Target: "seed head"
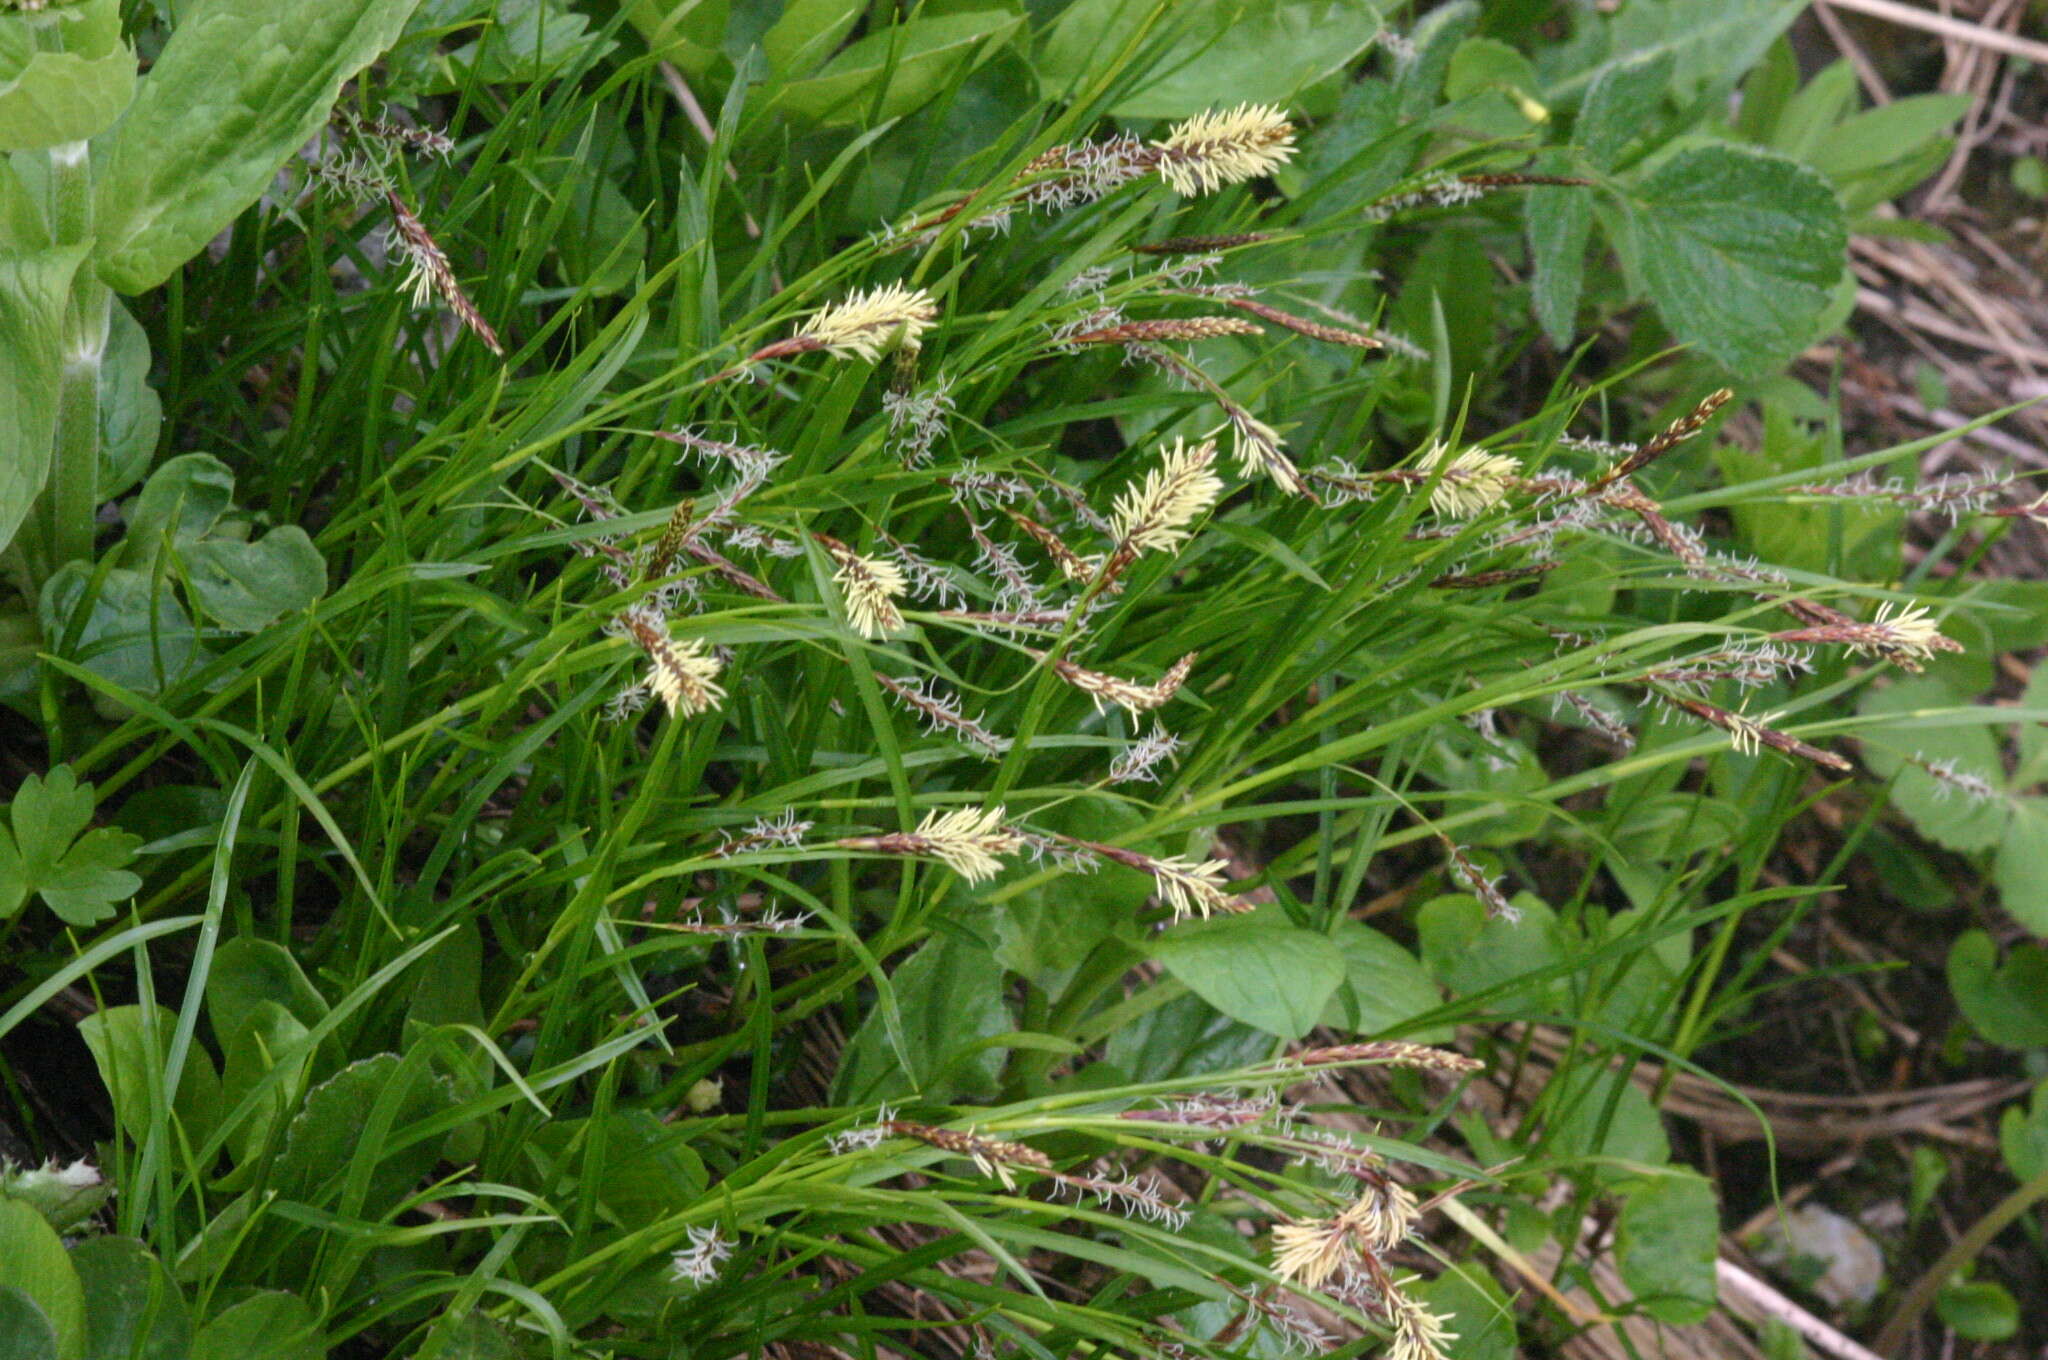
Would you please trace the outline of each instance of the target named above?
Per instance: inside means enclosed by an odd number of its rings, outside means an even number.
[[[999,805],[985,810],[965,808],[942,814],[936,810],[929,812],[911,835],[924,843],[924,852],[942,861],[971,884],[993,877],[1003,868],[997,856],[1015,853],[1022,845],[1021,837],[1003,825],[1007,810]]]
[[[1148,473],[1143,483],[1129,488],[1115,502],[1114,530],[1120,554],[1134,556],[1141,552],[1170,550],[1189,538],[1187,526],[1220,498],[1224,484],[1213,475],[1215,449],[1212,440],[1191,447],[1178,438],[1165,454],[1159,467]]]
[[[1154,144],[1159,156],[1159,173],[1180,195],[1193,196],[1270,173],[1294,156],[1294,128],[1282,111],[1272,106],[1245,103],[1232,110],[1204,112],[1175,126],[1165,140]]]
[[[840,566],[833,579],[841,591],[849,621],[865,637],[880,639],[903,626],[903,620],[894,602],[907,591],[907,583],[900,569],[887,559],[859,555],[845,545],[834,542],[826,546]]]
[[[702,639],[696,637],[679,643],[670,638],[662,621],[651,610],[634,609],[622,617],[624,630],[649,658],[650,670],[646,683],[661,700],[671,716],[690,717],[718,708],[726,692],[716,681],[722,667],[718,658],[710,653]]]
[[[796,337],[841,358],[856,357],[869,362],[877,361],[888,347],[900,343],[915,348],[921,335],[935,323],[938,312],[931,296],[922,289],[908,289],[899,284],[886,284],[815,313],[799,330]]]
[[[1433,476],[1441,466],[1442,475],[1430,492],[1431,508],[1439,515],[1454,518],[1467,518],[1485,511],[1501,500],[1519,471],[1519,461],[1509,456],[1489,453],[1474,447],[1450,456],[1447,445],[1440,442],[1430,447],[1416,465],[1416,471]]]

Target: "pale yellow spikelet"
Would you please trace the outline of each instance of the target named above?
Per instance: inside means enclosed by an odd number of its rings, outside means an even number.
[[[849,621],[865,637],[880,639],[903,626],[903,619],[894,601],[907,591],[907,582],[900,569],[889,559],[862,556],[842,546],[829,549],[840,565],[833,579],[841,591]]]
[[[1387,1352],[1387,1360],[1444,1360],[1450,1345],[1458,1337],[1447,1329],[1445,1319],[1405,1293],[1405,1286],[1413,1282],[1412,1277],[1402,1282],[1402,1287],[1389,1290],[1385,1300],[1394,1325],[1393,1342]]]
[[[1894,615],[1891,602],[1880,606],[1873,620],[1874,628],[1881,630],[1888,649],[1914,660],[1931,659],[1937,649],[1945,650],[1945,640],[1936,622],[1925,607],[1911,606],[1902,608]]]
[[[1224,860],[1197,862],[1182,857],[1152,858],[1147,866],[1152,873],[1161,896],[1172,909],[1177,921],[1195,914],[1205,919],[1218,911],[1231,913],[1249,909],[1226,891],[1222,872],[1228,867]]]
[[[1148,473],[1142,484],[1131,486],[1115,501],[1113,530],[1122,554],[1173,549],[1188,538],[1188,525],[1218,500],[1224,484],[1213,474],[1215,448],[1212,440],[1189,447],[1184,439],[1176,439],[1172,448],[1166,451],[1159,467]]]
[[[966,808],[943,814],[935,810],[927,814],[912,834],[926,852],[941,861],[971,884],[996,876],[1002,869],[998,856],[1015,853],[1022,845],[1020,837],[1003,825],[1007,810],[999,805],[986,810]]]
[[[938,313],[934,301],[924,289],[910,289],[898,284],[887,284],[853,296],[812,316],[797,333],[799,339],[810,341],[838,358],[856,357],[873,363],[889,348],[899,343],[915,350],[921,335],[935,323]]]
[[[726,693],[715,681],[722,667],[716,656],[710,653],[702,639],[689,639],[679,643],[669,637],[663,620],[653,611],[634,610],[623,617],[627,633],[649,659],[650,671],[647,684],[661,700],[671,716],[690,717],[718,708]]]
[[[1440,465],[1443,469],[1441,477],[1432,489],[1430,498],[1431,508],[1438,514],[1454,518],[1470,517],[1492,507],[1502,499],[1520,470],[1520,463],[1514,458],[1471,447],[1451,456],[1447,446],[1440,442],[1430,447],[1416,465],[1416,471],[1426,477],[1435,475]]]
[[[1267,174],[1294,157],[1294,128],[1282,110],[1270,105],[1245,103],[1227,111],[1208,111],[1177,124],[1163,141],[1153,144],[1159,155],[1158,173],[1178,192],[1189,197]]]
[[[1309,495],[1309,487],[1298,469],[1283,451],[1280,434],[1269,424],[1241,409],[1232,409],[1227,413],[1235,436],[1234,452],[1241,470],[1248,476],[1266,475],[1291,495]]]
[[[1324,1219],[1311,1219],[1280,1224],[1273,1233],[1274,1273],[1310,1288],[1320,1288],[1342,1267],[1354,1260],[1356,1253],[1342,1214]]]

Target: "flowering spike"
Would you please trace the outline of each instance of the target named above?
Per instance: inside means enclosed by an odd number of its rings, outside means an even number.
[[[1209,111],[1177,124],[1163,141],[1153,144],[1159,157],[1158,172],[1180,194],[1190,197],[1268,174],[1294,156],[1294,128],[1282,111],[1272,106],[1245,103],[1225,112]]]
[[[1215,449],[1211,440],[1189,447],[1184,439],[1176,439],[1174,446],[1166,452],[1159,467],[1148,473],[1142,484],[1130,487],[1115,502],[1114,530],[1117,541],[1116,555],[1127,562],[1143,552],[1169,550],[1188,539],[1188,525],[1218,500],[1224,485],[1212,473]]]
[[[801,327],[795,337],[838,358],[856,357],[869,362],[877,361],[888,347],[899,343],[915,349],[921,335],[935,323],[938,312],[928,292],[890,283],[853,296],[843,302],[820,310]]]

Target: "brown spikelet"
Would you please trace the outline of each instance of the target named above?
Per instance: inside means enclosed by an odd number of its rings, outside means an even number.
[[[1227,298],[1227,303],[1276,325],[1314,339],[1355,348],[1368,349],[1384,348],[1383,342],[1377,338],[1358,331],[1317,323],[1250,298]]]
[[[1484,1069],[1485,1064],[1480,1060],[1445,1049],[1407,1042],[1388,1040],[1317,1048],[1299,1051],[1282,1058],[1279,1063],[1288,1066],[1342,1066],[1377,1064],[1458,1072],[1476,1072]]]
[[[1469,574],[1452,574],[1439,577],[1429,583],[1431,587],[1439,589],[1478,589],[1513,584],[1539,577],[1561,566],[1562,562],[1555,558],[1525,565]]]
[[[683,554],[691,536],[691,530],[695,517],[695,500],[684,498],[672,511],[661,537],[648,561],[646,572],[647,579],[656,580],[668,575]]]
[[[1129,248],[1133,253],[1153,255],[1207,254],[1264,242],[1274,239],[1272,233],[1249,232],[1230,234],[1185,236],[1169,238],[1155,243],[1134,245]]]
[[[422,305],[430,292],[440,298],[469,330],[495,355],[501,356],[505,353],[495,332],[463,291],[447,258],[421,221],[394,191],[386,190],[385,197],[393,215],[394,242],[411,266],[409,281],[415,305]]]
[[[1459,182],[1484,191],[1505,188],[1534,186],[1593,187],[1596,181],[1579,177],[1513,172],[1466,173],[1457,177]]]
[[[1040,1171],[1050,1171],[1052,1164],[1047,1155],[1026,1145],[985,1137],[969,1131],[940,1128],[909,1121],[889,1120],[879,1126],[890,1134],[913,1138],[934,1147],[971,1159],[984,1174],[996,1176],[1008,1189],[1016,1187],[1011,1168],[1020,1167]]]
[[[1704,397],[1693,410],[1676,420],[1610,469],[1595,484],[1605,485],[1633,474],[1700,432],[1715,413],[1733,397],[1732,389],[1720,388]]]
[[[1230,335],[1257,334],[1260,328],[1254,323],[1233,317],[1206,316],[1197,318],[1148,320],[1123,323],[1066,337],[1061,343],[1073,347],[1101,344],[1131,344],[1174,340],[1197,341]]]
[[[1659,697],[1728,734],[1731,746],[1740,753],[1753,754],[1758,747],[1768,747],[1783,754],[1802,758],[1828,769],[1846,773],[1854,768],[1847,759],[1799,740],[1758,720],[1682,694],[1664,694]]]
[[[1014,509],[1003,507],[1004,511],[1012,520],[1041,546],[1068,580],[1084,584],[1093,579],[1099,563],[1078,555],[1052,530]]]

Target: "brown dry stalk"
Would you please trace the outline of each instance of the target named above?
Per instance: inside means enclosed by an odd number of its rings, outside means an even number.
[[[1147,343],[1172,340],[1197,341],[1232,335],[1259,334],[1259,326],[1236,317],[1205,316],[1195,318],[1154,320],[1127,322],[1066,337],[1061,343],[1073,347],[1089,345]]]
[[[1853,765],[1845,758],[1813,746],[1746,716],[1688,696],[1679,694],[1662,694],[1663,699],[1730,735],[1732,745],[1739,751],[1750,751],[1760,744],[1788,755],[1797,756],[1829,769],[1845,773],[1853,771]]]
[[[1242,246],[1262,243],[1275,238],[1271,233],[1249,232],[1229,234],[1185,236],[1170,238],[1155,243],[1130,246],[1132,253],[1150,255],[1205,254],[1223,251]]]
[[[1362,349],[1381,349],[1385,344],[1376,337],[1357,331],[1311,321],[1250,298],[1225,298],[1226,303],[1298,334],[1331,343]]]

